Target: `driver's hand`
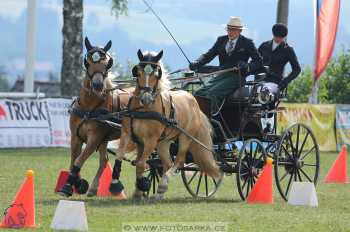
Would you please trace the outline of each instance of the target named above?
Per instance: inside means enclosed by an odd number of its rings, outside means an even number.
[[[189,65],[189,69],[193,71],[198,70],[199,66],[198,62],[191,62]]]

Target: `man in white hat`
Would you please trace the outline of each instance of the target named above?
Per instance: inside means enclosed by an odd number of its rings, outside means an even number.
[[[225,69],[235,67],[239,67],[241,75],[240,77],[237,72],[228,72],[213,78],[209,81],[207,85],[196,91],[195,95],[207,98],[209,98],[211,102],[211,109],[215,111],[227,95],[232,93],[237,89],[245,84],[245,77],[262,67],[262,59],[257,50],[252,40],[245,37],[240,34],[244,28],[239,17],[230,17],[226,27],[227,35],[218,37],[217,40],[211,49],[206,53],[202,55],[194,62],[189,65],[189,69],[196,71],[200,70],[200,68],[211,61],[217,56],[219,57],[219,61],[220,69]]]

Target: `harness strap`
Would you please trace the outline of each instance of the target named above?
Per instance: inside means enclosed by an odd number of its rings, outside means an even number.
[[[200,145],[207,150],[214,153],[214,151],[210,148],[209,148],[204,144],[200,141],[194,137],[181,127],[177,124],[176,120],[167,118],[158,112],[147,112],[131,111],[133,112],[129,112],[129,114],[125,115],[131,117],[131,119],[135,119],[133,118],[139,119],[143,119],[154,120],[158,121],[163,124],[169,127],[173,127],[177,129],[187,136],[188,137]],[[131,129],[132,127],[132,122],[131,124]],[[132,129],[132,133],[133,135],[133,131]],[[136,138],[135,134],[134,135]]]
[[[128,113],[124,115],[127,117],[128,115],[130,118],[130,123],[129,127],[130,125],[131,134],[131,138],[133,142],[139,145],[143,145],[140,139],[139,140],[134,132],[133,125],[133,115],[129,113],[131,112],[128,110]],[[127,106],[127,109],[129,109],[130,109],[131,103],[134,97],[135,96],[131,96],[129,99]]]
[[[79,106],[80,105],[80,101],[79,103],[80,98],[78,97],[79,98],[75,99],[71,105],[71,107],[68,111],[68,113],[73,114],[79,117],[80,118],[82,118],[82,120],[79,124],[76,130],[76,134],[78,138],[82,141],[84,141],[84,140],[80,135],[79,131],[83,124],[90,119],[95,119],[102,115],[105,115],[109,113],[108,109],[102,108],[98,109],[103,103],[105,101],[100,101],[100,103],[91,111],[87,111],[76,108],[78,107],[73,107],[75,102],[77,102]],[[108,107],[108,103],[107,101],[107,105]]]
[[[169,119],[172,120],[177,123],[175,117],[175,109],[172,98],[172,95],[169,95],[170,105]],[[160,141],[161,141],[167,138],[167,135],[165,134],[165,130],[164,130],[159,140]],[[171,126],[167,126],[167,127],[171,127],[173,129],[168,133],[171,134],[175,128]],[[164,111],[163,115],[166,115],[165,110],[164,104],[163,106],[162,104],[163,108],[163,113]],[[163,104],[163,101],[162,102]]]

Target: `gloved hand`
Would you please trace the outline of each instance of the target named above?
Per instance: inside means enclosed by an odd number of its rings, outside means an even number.
[[[199,63],[197,62],[191,62],[189,65],[189,69],[193,71],[198,70],[199,66]]]
[[[248,63],[241,61],[237,64],[237,68],[242,72],[248,72],[249,70],[249,68]]]
[[[284,80],[283,80],[279,82],[278,86],[280,90],[284,90],[288,85],[288,83]]]

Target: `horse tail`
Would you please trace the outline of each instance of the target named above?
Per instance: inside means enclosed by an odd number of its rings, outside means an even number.
[[[215,160],[212,152],[205,148],[201,145],[194,141],[193,141],[190,146],[189,150],[193,156],[194,160],[200,167],[203,172],[212,177],[216,179],[221,176],[219,168]],[[200,117],[201,125],[196,134],[196,138],[204,144],[207,148],[212,149],[212,132],[213,130],[211,124],[208,119],[204,113],[200,111]]]

